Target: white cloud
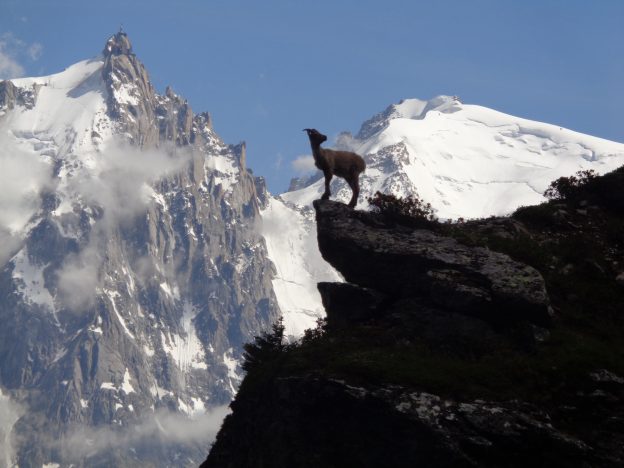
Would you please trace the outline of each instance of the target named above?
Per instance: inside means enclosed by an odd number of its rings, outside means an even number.
[[[0,229],[0,267],[5,265],[6,262],[11,258],[13,254],[17,252],[22,241],[22,237],[5,230]]]
[[[22,407],[14,402],[0,390],[0,466],[7,466],[5,467],[15,466],[13,462],[14,451],[11,441],[11,435],[14,424],[23,413]]]
[[[2,41],[0,41],[0,80],[22,77],[24,73],[24,69],[16,60],[7,50],[6,47]]]
[[[213,442],[225,416],[229,413],[229,407],[221,406],[212,409],[201,415],[192,418],[164,410],[159,411],[145,418],[136,424],[130,425],[124,428],[104,427],[95,428],[85,426],[75,427],[69,436],[59,443],[62,452],[68,455],[66,462],[79,463],[88,461],[87,457],[93,457],[110,450],[121,451],[127,451],[136,446],[152,442],[160,451],[167,444],[183,445],[188,447],[199,446],[206,449]]]
[[[97,205],[103,209],[103,219],[108,225],[129,220],[144,210],[150,200],[151,184],[167,176],[183,170],[190,158],[189,154],[178,149],[175,155],[170,154],[166,149],[152,149],[142,150],[127,145],[119,144],[111,147],[98,156],[95,168],[90,170],[88,175],[74,178],[74,189],[89,205]]]
[[[40,58],[43,52],[43,46],[39,43],[36,42],[32,44],[27,48],[27,53],[31,60],[36,61]]]
[[[9,147],[0,140],[0,186],[2,190],[0,197],[0,227],[12,232],[20,231],[26,224],[39,207],[40,203],[39,194],[50,185],[51,167],[40,159],[33,153],[22,151],[14,147]]]
[[[32,217],[39,209],[41,205],[41,194],[52,186],[52,167],[40,159],[36,154],[22,150],[14,145],[8,134],[0,135],[0,194],[0,267],[4,264],[12,254],[21,240],[24,228]]]
[[[117,144],[98,155],[95,166],[78,173],[71,179],[65,195],[71,200],[92,208],[100,213],[92,226],[88,243],[76,254],[68,255],[58,274],[59,296],[70,309],[77,310],[92,305],[102,263],[102,254],[106,249],[106,244],[112,230],[145,212],[154,192],[151,186],[159,180],[184,169],[191,155],[178,149],[175,155],[165,149],[141,150],[127,145]],[[26,234],[28,224],[41,208],[41,195],[55,187],[58,182],[53,176],[51,166],[34,153],[20,149],[9,136],[0,136],[0,240],[0,266],[4,265],[19,248]]]
[[[90,168],[87,173],[74,177],[71,184],[72,199],[81,200],[91,207],[97,207],[101,214],[92,227],[88,243],[78,253],[67,256],[61,269],[58,273],[58,284],[60,296],[64,304],[72,310],[78,311],[91,306],[96,296],[96,289],[99,283],[99,275],[107,242],[111,237],[111,232],[122,224],[132,220],[138,215],[144,214],[153,192],[151,185],[166,176],[176,173],[184,169],[190,158],[190,154],[179,150],[173,155],[163,149],[157,150],[141,150],[127,145],[119,144],[111,147],[98,156],[95,168]]]
[[[317,169],[314,163],[314,158],[310,155],[301,155],[291,162],[293,170],[299,175],[303,175],[311,173],[316,171]]]
[[[98,282],[98,273],[102,260],[95,247],[95,243],[91,243],[78,254],[71,254],[66,258],[62,268],[58,273],[58,286],[60,298],[69,309],[76,311],[90,307],[93,303]]]
[[[6,32],[0,36],[0,80],[16,78],[23,76],[25,71],[21,62],[25,57],[33,61],[37,61],[41,56],[43,51],[43,47],[40,43],[36,42],[29,44],[18,38],[12,32]]]
[[[280,170],[283,162],[283,155],[280,153],[278,153],[275,160],[274,165],[276,170]]]

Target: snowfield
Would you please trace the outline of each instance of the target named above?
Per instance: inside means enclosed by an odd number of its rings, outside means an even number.
[[[301,337],[305,329],[314,328],[317,320],[325,315],[317,285],[318,281],[341,281],[340,275],[322,258],[318,248],[313,210],[300,210],[288,205],[278,198],[270,198],[268,206],[261,212],[262,220],[262,234],[265,238],[268,254],[276,269],[276,274],[272,281],[274,291],[284,319],[285,333],[290,336]]]

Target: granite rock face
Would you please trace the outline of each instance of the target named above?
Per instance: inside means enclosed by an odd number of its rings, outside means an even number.
[[[32,109],[40,87],[37,83],[30,87],[26,88],[17,87],[10,81],[0,81],[0,117],[17,106],[21,106],[27,109]]]
[[[245,145],[226,145],[212,129],[209,114],[195,115],[186,101],[168,88],[163,96],[154,90],[145,67],[133,53],[128,37],[120,32],[107,41],[99,67],[95,61],[82,66],[95,70],[71,90],[57,90],[54,77],[44,87],[45,92],[67,92],[68,103],[91,96],[94,103],[102,95],[104,108],[88,118],[86,129],[69,126],[59,134],[45,134],[45,129],[13,133],[51,165],[51,181],[41,196],[41,204],[0,270],[0,387],[23,413],[12,429],[14,460],[21,466],[40,466],[46,463],[80,466],[179,466],[180,460],[192,465],[203,458],[203,447],[192,440],[187,443],[174,433],[207,410],[230,402],[242,375],[238,366],[242,345],[275,321],[279,313],[270,281],[275,272],[258,229],[260,200],[268,195],[245,166]],[[37,100],[32,88],[21,88],[8,81],[0,83],[0,109],[6,113],[45,104],[46,95]],[[98,173],[91,170],[105,159],[112,162]],[[86,181],[102,189],[104,196],[83,185]],[[11,122],[0,115],[0,126]],[[161,165],[167,170],[149,169]]]

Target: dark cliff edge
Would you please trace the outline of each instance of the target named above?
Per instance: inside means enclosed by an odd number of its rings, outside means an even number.
[[[324,258],[342,273],[347,283],[323,283],[319,285],[328,320],[307,334],[299,344],[281,344],[278,328],[248,349],[247,375],[203,467],[308,467],[583,466],[620,466],[624,465],[624,180],[624,168],[590,182],[563,199],[517,210],[512,216],[453,224],[401,222],[384,215],[351,210],[332,201],[315,201],[319,245]]]

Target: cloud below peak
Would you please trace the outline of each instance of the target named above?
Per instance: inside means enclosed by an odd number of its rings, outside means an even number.
[[[292,161],[291,165],[293,170],[299,175],[303,175],[311,173],[316,171],[317,169],[315,165],[313,157],[310,155],[299,155],[296,159]]]

